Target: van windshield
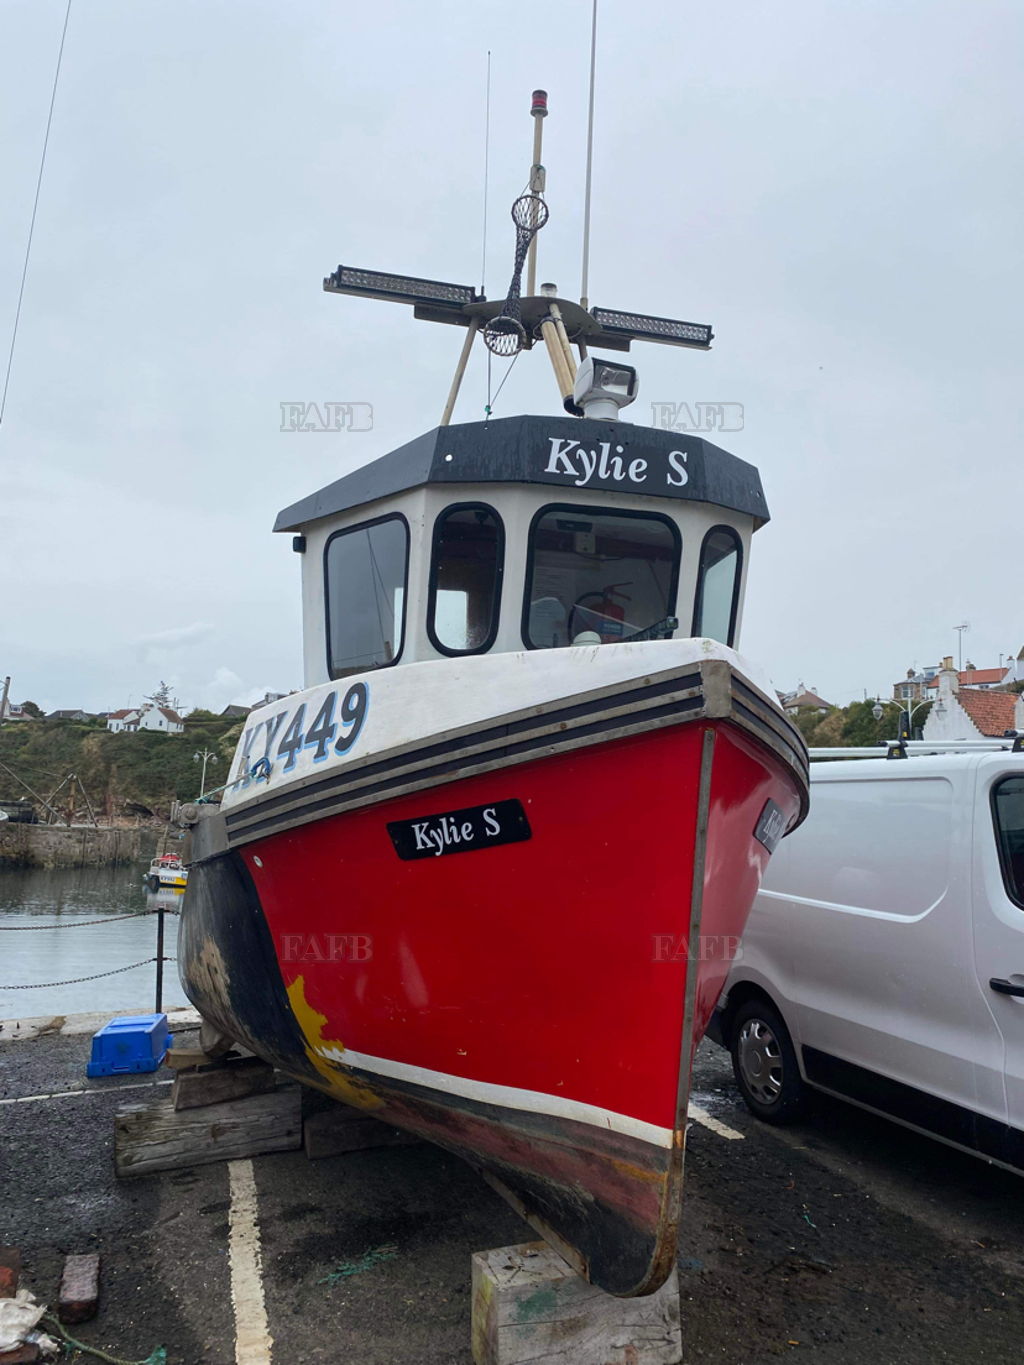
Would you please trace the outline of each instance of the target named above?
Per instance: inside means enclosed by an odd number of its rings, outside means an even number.
[[[1009,898],[1024,909],[1024,777],[1012,776],[998,783],[993,789],[992,800],[995,827],[1004,882]]]

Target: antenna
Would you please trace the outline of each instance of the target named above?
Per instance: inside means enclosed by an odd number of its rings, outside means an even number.
[[[970,624],[968,620],[953,628],[959,634],[958,666],[958,671],[963,671],[963,633],[970,630]]]
[[[31,215],[10,346],[2,392],[0,396],[0,423],[2,423],[6,405],[30,259],[42,183],[66,38],[70,16],[72,0],[67,0],[67,4],[56,65]]]
[[[584,309],[588,308],[589,247],[592,173],[594,107],[596,59],[597,0],[593,0],[589,100],[585,194],[580,306]]]
[[[482,246],[480,295],[485,298],[488,211],[489,161],[490,133],[491,80],[491,51],[487,51],[487,65],[485,107],[483,194]]]

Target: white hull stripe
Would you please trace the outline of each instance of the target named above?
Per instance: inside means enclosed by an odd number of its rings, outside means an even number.
[[[672,1147],[674,1130],[561,1096],[474,1080],[413,1065],[370,1056],[343,1048],[318,1048],[318,1054],[328,1060],[384,1077],[455,1095],[481,1103],[574,1121],[632,1137],[659,1147]]]

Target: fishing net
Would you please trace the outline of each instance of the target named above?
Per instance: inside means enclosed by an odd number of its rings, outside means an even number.
[[[521,321],[521,274],[530,245],[537,232],[546,224],[549,214],[548,207],[538,194],[521,195],[513,204],[511,214],[516,230],[516,242],[513,272],[508,292],[500,314],[489,322],[484,329],[484,340],[487,347],[493,354],[504,357],[513,357],[522,350],[526,342],[526,333]]]

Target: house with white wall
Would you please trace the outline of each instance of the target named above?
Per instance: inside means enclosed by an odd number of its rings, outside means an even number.
[[[832,704],[821,698],[813,688],[808,688],[802,681],[796,690],[788,693],[777,693],[780,703],[788,715],[795,717],[809,712],[824,715],[833,708]]]
[[[140,717],[140,711],[136,709],[126,708],[109,713],[107,720],[107,729],[113,733],[132,732],[137,731]]]
[[[949,666],[940,672],[937,682],[937,696],[923,725],[922,736],[925,741],[956,741],[1001,738],[1007,730],[1024,731],[1024,695],[962,685],[958,671]]]
[[[169,734],[181,734],[184,730],[182,718],[171,708],[148,703],[139,708],[118,710],[110,714],[107,719],[107,729],[115,733],[126,732],[136,732],[140,730],[152,731]]]
[[[1007,656],[1007,665],[1002,680],[1001,686],[1009,686],[1015,683],[1024,683],[1024,645],[1015,657]]]
[[[176,711],[169,707],[148,704],[142,708],[138,725],[138,729],[173,734],[181,734],[184,730],[183,721]]]

